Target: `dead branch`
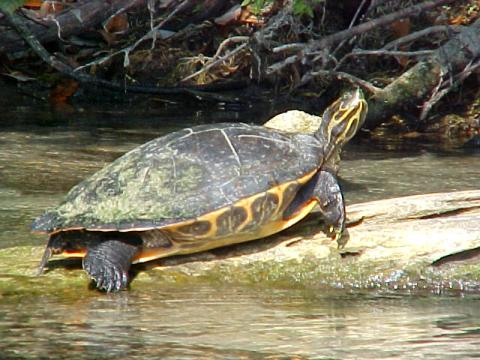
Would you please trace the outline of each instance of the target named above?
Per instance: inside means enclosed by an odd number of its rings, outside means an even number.
[[[419,62],[373,97],[369,103],[369,111],[366,121],[367,128],[374,128],[399,109],[399,107],[417,106],[428,97],[431,97],[424,106],[423,112],[428,113],[429,109],[454,86],[462,81],[476,69],[480,68],[480,19],[464,29],[457,35],[440,47],[428,58]]]
[[[177,87],[168,88],[166,87],[151,87],[135,86],[120,84],[91,76],[80,71],[75,71],[68,65],[61,61],[55,56],[51,55],[32,33],[29,30],[23,19],[19,16],[13,13],[12,14],[4,13],[5,16],[9,22],[18,33],[39,57],[46,63],[61,73],[83,84],[96,86],[118,91],[136,93],[152,94],[175,95],[188,95],[196,99],[219,101],[233,101],[230,97],[217,94],[203,92],[200,87],[195,88]],[[239,101],[239,99],[234,100]]]
[[[190,6],[190,2],[188,0],[184,0],[163,20],[155,26],[151,27],[149,31],[138,39],[132,44],[128,46],[107,55],[89,62],[88,63],[78,67],[73,71],[77,71],[76,72],[85,68],[95,65],[100,65],[108,61],[114,57],[120,54],[124,54],[124,65],[128,67],[129,61],[129,54],[134,50],[142,43],[148,39],[152,39],[152,48],[156,40],[156,32],[172,19],[174,15],[183,10],[187,7]]]
[[[231,51],[226,53],[224,56],[218,57],[219,54],[223,45],[221,43],[215,55],[203,68],[192,74],[182,79],[181,82],[187,81],[203,73],[208,71],[212,68],[232,57],[243,50],[248,46],[247,42],[249,38],[247,37],[237,37],[239,38],[243,38],[244,44],[240,45]],[[240,39],[236,39],[236,41],[241,41]]]
[[[70,11],[63,12],[54,18],[46,18],[41,24],[30,20],[25,20],[28,24],[29,33],[33,34],[40,43],[46,43],[58,39],[59,31],[63,38],[82,32],[87,28],[94,27],[101,23],[112,15],[117,13],[121,10],[126,11],[130,9],[145,5],[148,0],[113,0],[109,1],[99,0],[92,0],[83,2]],[[24,40],[15,29],[0,32],[0,53],[9,53],[25,49],[27,46]]]
[[[454,76],[450,76],[447,80],[443,80],[443,76],[440,77],[440,81],[438,85],[434,90],[432,94],[428,100],[423,104],[422,109],[420,116],[420,120],[425,120],[429,112],[435,104],[439,101],[449,92],[462,82],[475,71],[480,68],[480,59],[474,62],[471,62],[465,66],[464,70]]]
[[[435,50],[430,50],[408,51],[400,51],[382,50],[384,49],[378,50],[370,50],[356,49],[344,57],[347,58],[357,56],[373,55],[376,56],[404,56],[411,57],[428,56],[433,54]]]
[[[270,65],[266,70],[266,75],[269,76],[279,72],[285,68],[306,58],[314,54],[318,54],[318,51],[324,51],[334,44],[357,35],[365,33],[375,28],[387,25],[397,20],[410,16],[417,16],[422,12],[455,1],[453,0],[437,0],[433,1],[427,1],[423,3],[409,7],[353,27],[324,37],[318,40],[311,40],[307,43],[291,47],[289,51],[297,51],[299,53],[288,57],[284,60]],[[272,50],[275,52],[275,48]]]
[[[381,92],[382,89],[375,86],[369,82],[359,78],[353,75],[343,72],[322,70],[315,71],[309,72],[302,77],[302,84],[309,82],[313,77],[330,78],[334,78],[340,80],[344,80],[356,86],[360,87],[370,94],[374,95]]]
[[[432,26],[422,30],[414,32],[390,42],[383,46],[383,50],[395,49],[399,46],[408,43],[412,42],[420,38],[433,34],[441,32],[449,33],[449,32],[453,33],[457,33],[462,30],[462,26],[456,26],[438,25],[436,26]]]

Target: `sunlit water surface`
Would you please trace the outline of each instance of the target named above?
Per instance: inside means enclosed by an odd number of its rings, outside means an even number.
[[[147,358],[178,359],[206,359],[409,358],[441,358],[480,357],[480,297],[474,294],[454,294],[440,296],[431,294],[357,292],[271,288],[256,284],[246,288],[230,285],[193,283],[189,284],[166,284],[106,295],[85,288],[81,291],[68,289],[50,294],[0,293],[0,358],[142,359]],[[87,114],[52,114],[46,109],[36,112],[0,103],[9,110],[3,113],[0,129],[0,248],[44,243],[45,238],[29,234],[29,223],[46,208],[57,204],[69,188],[125,152],[146,141],[178,128],[208,121],[209,117],[203,113],[174,112],[145,118],[121,110]],[[462,151],[437,152],[414,149],[407,152],[380,151],[363,144],[352,144],[344,152],[340,175],[348,203],[405,195],[480,188],[480,154]],[[225,117],[229,121],[254,119],[254,115],[232,113]]]

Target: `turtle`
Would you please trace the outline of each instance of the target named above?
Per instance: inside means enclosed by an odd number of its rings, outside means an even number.
[[[39,266],[39,275],[43,272],[52,255],[61,254],[72,257],[81,257],[83,268],[99,291],[113,292],[129,288],[131,265],[170,256],[199,252],[261,238],[280,232],[301,220],[318,204],[322,218],[333,239],[339,240],[345,229],[345,208],[342,192],[335,175],[329,165],[364,122],[367,110],[367,104],[360,90],[356,89],[345,93],[325,110],[320,125],[314,134],[293,133],[246,123],[223,123],[200,125],[173,132],[148,142],[128,152],[72,188],[57,207],[47,211],[31,223],[33,232],[48,233],[48,242]]]

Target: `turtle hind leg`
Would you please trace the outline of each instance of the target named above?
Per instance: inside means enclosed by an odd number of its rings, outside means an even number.
[[[129,281],[129,271],[132,261],[138,250],[137,246],[124,241],[112,239],[113,240],[94,241],[89,244],[87,248],[87,253],[83,260],[83,268],[95,282],[97,288],[109,292],[118,291],[127,288]]]

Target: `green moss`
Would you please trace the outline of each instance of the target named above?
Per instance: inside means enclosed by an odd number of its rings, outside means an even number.
[[[64,267],[60,267],[47,271],[43,276],[37,276],[38,266],[44,247],[31,247],[27,246],[22,247],[9,248],[0,250],[0,299],[28,296],[40,296],[44,295],[61,297],[78,296],[79,290],[88,288],[88,280],[86,274],[80,268],[69,270]]]
[[[112,163],[72,189],[67,196],[66,200],[57,210],[60,216],[65,221],[65,225],[83,223],[114,223],[142,219],[146,220],[153,219],[160,220],[165,218],[180,217],[190,217],[195,209],[181,205],[188,203],[187,198],[199,191],[206,174],[204,169],[195,162],[184,159],[175,159],[174,165],[168,150],[154,158],[142,158],[139,151],[135,151]],[[174,178],[175,167],[182,169],[181,178]],[[178,195],[174,197],[170,195],[178,190]]]
[[[363,289],[410,290],[418,289],[437,292],[448,291],[478,291],[480,287],[480,264],[454,264],[439,268],[432,267],[423,262],[414,263],[401,266],[393,260],[380,262],[362,261],[356,257],[340,259],[335,253],[323,260],[310,255],[299,259],[283,260],[279,259],[263,260],[259,256],[255,261],[248,257],[233,257],[215,261],[187,261],[180,265],[173,265],[147,271],[140,271],[131,284],[132,291],[161,291],[164,286],[182,286],[200,283],[227,284],[307,289],[332,289],[357,290]],[[37,267],[43,251],[43,247],[17,247],[0,250],[0,299],[11,299],[28,295],[41,296],[45,295],[64,298],[74,298],[80,296],[98,296],[98,292],[88,292],[89,278],[82,269],[79,261],[54,260],[50,263],[49,270],[41,276],[36,276]]]

